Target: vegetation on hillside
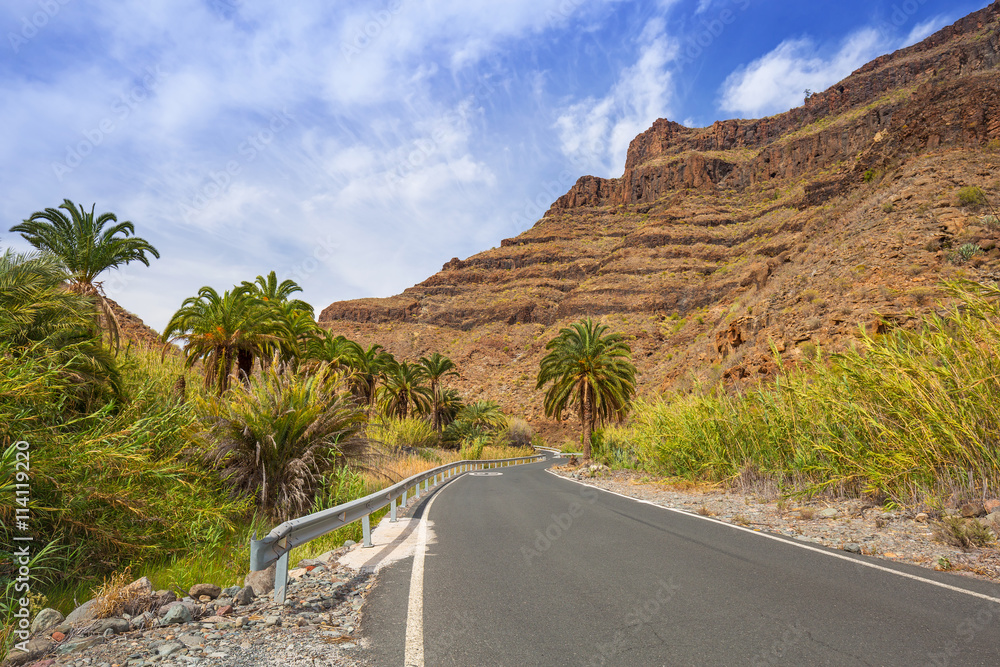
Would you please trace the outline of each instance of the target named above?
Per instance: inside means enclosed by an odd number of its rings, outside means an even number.
[[[629,425],[607,428],[597,436],[597,457],[613,466],[632,467],[664,475],[719,482],[772,484],[785,493],[834,493],[900,503],[935,502],[952,497],[971,498],[1000,487],[1000,453],[996,447],[1000,417],[1000,287],[953,281],[945,286],[959,303],[944,316],[928,316],[917,331],[898,330],[879,336],[864,334],[856,349],[821,360],[821,355],[804,367],[783,375],[773,384],[737,395],[706,391],[638,403]]]
[[[264,533],[277,522],[367,495],[388,483],[457,457],[519,455],[525,451],[510,448],[502,412],[446,441],[440,430],[454,423],[466,406],[445,381],[458,372],[453,361],[437,353],[412,361],[397,360],[377,345],[366,348],[318,327],[312,306],[293,297],[300,287],[271,273],[221,292],[207,286],[181,304],[164,333],[160,350],[131,345],[116,354],[115,323],[108,319],[106,299],[95,276],[107,269],[159,255],[151,245],[136,236],[131,222],[117,224],[114,214],[93,215],[67,201],[68,217],[51,208],[14,227],[41,251],[22,255],[6,249],[0,257],[0,490],[13,493],[15,443],[26,442],[30,452],[30,521],[33,595],[67,611],[109,573],[125,568],[152,577],[158,586],[184,589],[200,580],[237,582],[245,571],[248,526]],[[13,503],[1,503],[0,587],[12,593],[15,512]],[[302,557],[355,537],[357,526],[349,526],[298,551]],[[5,594],[0,611],[6,622],[14,608]],[[10,623],[0,640],[7,646]]]

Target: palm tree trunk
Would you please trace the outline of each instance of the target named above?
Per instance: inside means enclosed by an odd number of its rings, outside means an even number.
[[[583,449],[583,460],[588,462],[591,458],[591,431],[593,423],[593,407],[588,386],[585,382],[581,387],[581,418],[583,425],[582,431]]]
[[[431,386],[432,398],[432,428],[439,433],[441,433],[439,411],[439,402],[436,381],[432,380]]]
[[[239,378],[247,385],[249,385],[249,379],[253,368],[254,356],[251,351],[242,349],[237,349],[237,365]]]

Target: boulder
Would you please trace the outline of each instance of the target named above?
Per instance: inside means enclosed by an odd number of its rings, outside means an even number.
[[[192,613],[185,604],[177,602],[170,605],[162,620],[161,624],[165,626],[170,625],[190,622],[193,618]]]
[[[105,634],[109,629],[115,634],[121,634],[130,631],[130,624],[128,620],[121,618],[109,618],[96,622],[92,631],[95,634]]]
[[[1000,508],[1000,500],[996,499],[989,499],[984,501],[984,508],[986,512],[991,514],[997,512]]]
[[[219,586],[212,584],[207,584],[203,583],[192,586],[188,593],[191,598],[196,599],[200,599],[201,596],[208,596],[211,600],[220,596],[222,590]]]
[[[250,604],[256,596],[253,586],[248,585],[239,590],[233,597],[233,603],[237,606],[244,606]]]
[[[838,510],[834,508],[825,508],[817,512],[816,516],[820,518],[826,519],[835,518],[838,514]]]
[[[56,652],[62,655],[83,651],[104,642],[104,638],[98,634],[93,636],[83,637],[69,640],[57,647]]]
[[[143,597],[150,597],[153,593],[153,589],[152,582],[145,576],[134,581],[127,585],[122,589],[122,593],[128,598]]]
[[[155,612],[147,611],[130,619],[129,621],[131,630],[145,629],[150,626],[152,622],[156,617]]]
[[[255,596],[261,596],[271,592],[274,588],[274,581],[276,569],[276,562],[266,569],[258,571],[251,572],[246,576],[244,586],[252,586]]]
[[[76,608],[66,617],[65,622],[70,625],[75,625],[91,621],[96,618],[96,613],[93,608],[97,600],[93,599],[84,603]]]
[[[221,596],[228,597],[233,597],[236,593],[240,591],[242,587],[238,585],[234,585],[226,588],[221,591]]]
[[[971,518],[985,516],[986,511],[983,503],[974,502],[963,503],[959,509],[961,516],[965,518]]]
[[[50,608],[46,608],[39,611],[32,623],[30,629],[32,633],[42,632],[58,625],[63,622],[64,618],[63,614],[57,610]]]
[[[159,590],[153,594],[160,606],[168,604],[177,600],[176,594],[171,590]]]
[[[27,651],[22,651],[15,648],[11,650],[4,664],[13,666],[24,665],[38,659],[50,651],[56,645],[53,641],[45,637],[34,637],[28,641],[26,645]]]

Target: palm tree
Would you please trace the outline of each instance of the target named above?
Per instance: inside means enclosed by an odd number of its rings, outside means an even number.
[[[494,434],[507,427],[507,419],[498,403],[491,401],[477,401],[461,408],[457,413],[454,419],[443,432],[443,439],[444,443],[462,447],[470,446],[477,442],[484,443],[490,440]]]
[[[313,306],[306,302],[296,299],[288,299],[292,294],[303,291],[301,287],[294,281],[287,279],[279,283],[275,271],[271,271],[266,277],[258,275],[253,283],[246,281],[242,282],[239,289],[252,293],[266,303],[288,304],[295,310],[307,311],[310,315],[314,315]]]
[[[544,396],[544,408],[546,416],[561,420],[563,411],[570,405],[578,405],[582,426],[583,456],[585,460],[591,457],[591,434],[598,420],[621,419],[626,415],[635,391],[636,368],[630,363],[631,349],[619,333],[604,335],[608,328],[588,318],[563,329],[545,346],[549,353],[541,360],[536,389],[540,389],[551,383]]]
[[[427,377],[430,381],[432,401],[431,408],[431,420],[433,428],[440,433],[443,427],[440,417],[440,411],[443,398],[440,383],[443,377],[458,375],[453,361],[437,352],[435,352],[428,357],[421,357],[418,362],[424,369]]]
[[[287,336],[282,323],[272,318],[272,311],[253,295],[239,289],[219,295],[212,287],[200,288],[198,296],[188,298],[173,316],[161,336],[165,344],[184,339],[184,350],[189,368],[199,360],[204,360],[206,389],[216,386],[220,396],[229,386],[229,379],[235,365],[239,376],[245,381],[249,380],[255,360],[266,356],[268,348]]]
[[[334,336],[332,332],[326,329],[320,329],[316,336],[310,343],[307,353],[307,357],[312,360],[327,364],[336,369],[345,368],[353,368],[359,356],[365,353],[358,344],[342,335]]]
[[[385,385],[379,389],[387,416],[395,416],[402,419],[407,417],[411,409],[426,412],[429,408],[431,401],[430,389],[422,383],[426,376],[426,371],[421,365],[404,362],[399,362],[392,367],[385,373]]]
[[[10,228],[10,232],[17,232],[35,248],[58,256],[68,270],[71,289],[83,295],[96,298],[110,339],[116,349],[121,335],[117,318],[99,282],[95,282],[98,275],[107,270],[138,261],[148,266],[150,262],[147,253],[159,259],[159,252],[144,239],[134,236],[134,225],[131,221],[118,222],[114,213],[104,213],[95,218],[96,203],[89,212],[67,199],[58,207],[67,211],[70,217],[54,207],[33,213],[28,219]],[[105,229],[108,222],[116,223]]]
[[[296,306],[297,301],[285,301],[271,306],[273,316],[280,324],[286,336],[278,341],[276,346],[280,363],[296,368],[299,360],[308,357],[312,346],[320,339],[324,332],[315,321],[310,310],[302,309]],[[266,365],[270,362],[269,358],[265,357],[262,361]]]
[[[370,414],[374,406],[379,381],[384,380],[388,372],[397,365],[392,354],[385,351],[381,345],[372,345],[366,350],[355,343],[358,352],[350,359],[353,371],[350,378],[351,389],[360,404],[367,406],[366,410]]]
[[[463,402],[460,395],[457,390],[448,388],[442,390],[438,408],[438,417],[443,429],[453,422],[464,406]]]
[[[351,461],[356,461],[367,452],[364,440],[357,437],[364,419],[364,413],[343,389],[335,373],[297,374],[271,366],[245,386],[238,386],[224,398],[215,398],[201,405],[209,424],[209,436],[214,445],[209,456],[235,497],[253,497],[262,511],[276,521],[282,521],[309,513],[326,473]]]
[[[312,342],[319,334],[319,328],[315,321],[313,307],[305,301],[290,298],[292,294],[303,290],[295,281],[287,279],[279,283],[275,271],[271,271],[267,276],[258,275],[254,282],[244,281],[235,289],[254,297],[271,310],[271,317],[283,323],[287,337],[268,347],[261,359],[262,365],[269,365],[276,353],[282,364],[295,366],[298,359],[305,355]]]

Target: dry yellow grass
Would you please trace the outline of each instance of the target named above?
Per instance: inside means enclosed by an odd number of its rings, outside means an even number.
[[[153,601],[146,591],[140,586],[131,586],[132,582],[131,568],[127,567],[123,570],[113,574],[106,578],[95,594],[93,610],[97,618],[108,618],[121,615],[123,612],[133,614],[144,611],[152,605]]]

